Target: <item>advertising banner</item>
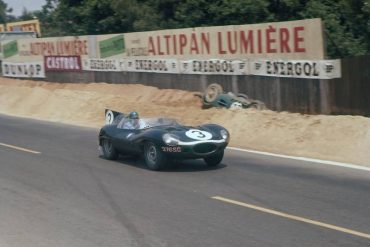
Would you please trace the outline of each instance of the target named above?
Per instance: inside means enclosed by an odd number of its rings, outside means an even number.
[[[250,62],[250,74],[255,75],[281,77],[303,78],[320,79],[324,79],[341,78],[341,67],[340,60],[322,60],[318,61],[298,60],[290,60],[286,61],[282,60],[254,60]]]
[[[84,60],[83,61],[83,70],[92,71],[125,71],[125,60],[121,59],[86,59]]]
[[[22,21],[18,22],[7,23],[6,26],[7,31],[11,31],[9,32],[16,31],[27,31],[36,32],[40,38],[41,35],[40,26],[39,20],[35,19],[37,20]]]
[[[12,41],[11,41],[3,46],[2,49],[3,47],[3,54],[4,58],[8,58],[17,54],[18,54],[18,45],[16,40]]]
[[[123,56],[125,51],[124,36],[123,34],[120,34],[116,35],[100,35],[99,40],[99,46],[100,58],[105,58],[114,56],[119,55]],[[103,38],[107,36],[110,38],[105,39]]]
[[[44,66],[43,62],[32,62],[16,63],[2,61],[2,72],[3,76],[8,77],[29,78],[45,78],[45,73]]]
[[[82,69],[81,60],[80,56],[46,56],[44,57],[45,69],[47,71],[81,71]]]
[[[126,48],[126,55],[129,57],[147,57],[189,59],[238,59],[261,58],[298,59],[317,60],[324,59],[324,51],[323,32],[321,19],[308,19],[304,20],[245,25],[203,27],[154,31],[148,32],[126,33],[124,37]]]
[[[0,24],[0,32],[5,32],[6,31],[5,26],[4,24]]]
[[[145,72],[164,73],[180,73],[178,63],[176,59],[127,59],[126,62],[126,71],[133,72]]]
[[[208,60],[196,60],[180,61],[181,66],[181,73],[188,74],[215,74],[236,75],[244,75],[248,73],[248,65],[247,61],[237,60],[227,60],[212,59]]]
[[[3,51],[5,60],[9,62],[21,62],[40,61],[44,60],[44,56],[81,56],[81,58],[89,58],[89,44],[92,42],[88,40],[89,36],[78,36],[74,37],[68,36],[67,37],[49,38],[31,38],[19,39],[15,41],[2,41],[1,44]],[[4,50],[8,50],[5,55]]]

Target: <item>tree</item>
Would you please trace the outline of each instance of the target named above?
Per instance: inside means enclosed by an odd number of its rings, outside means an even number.
[[[298,13],[298,17],[303,18],[323,18],[324,24],[325,34],[327,38],[327,50],[328,56],[332,58],[337,57],[346,57],[350,56],[363,55],[367,53],[369,46],[368,31],[365,23],[369,23],[369,18],[363,14],[363,1],[355,0],[341,0],[337,1],[321,0],[312,0],[307,3],[304,10]]]
[[[327,49],[329,57],[342,57],[366,54],[370,52],[370,0],[114,0],[47,0],[41,11],[35,14],[41,22],[44,36],[55,36],[120,33],[176,28],[184,28],[201,26],[232,25],[295,20],[310,18],[322,18],[324,22],[325,34],[327,38]],[[2,18],[6,20],[6,4],[0,0],[0,16],[3,12]]]
[[[0,23],[7,23],[9,19],[13,19],[12,18],[10,15],[11,12],[13,11],[12,8],[8,8],[7,4],[2,0],[0,0]]]

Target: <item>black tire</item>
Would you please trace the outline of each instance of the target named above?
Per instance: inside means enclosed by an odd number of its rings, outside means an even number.
[[[266,110],[267,108],[264,103],[258,100],[256,100],[248,107],[250,108],[260,110]]]
[[[109,160],[115,160],[117,159],[119,155],[117,151],[113,146],[112,142],[108,139],[104,138],[102,141],[102,149],[104,158],[105,158]]]
[[[250,99],[249,98],[246,94],[238,93],[237,96],[238,97],[242,98],[246,100]]]
[[[236,99],[238,101],[245,105],[251,104],[249,103],[252,101],[250,101],[248,96],[245,94],[237,94]]]
[[[206,164],[210,167],[214,167],[221,163],[222,160],[224,155],[224,150],[220,151],[210,156],[205,157],[204,160]]]
[[[167,159],[163,152],[162,152],[158,146],[151,142],[149,142],[144,145],[144,158],[146,165],[150,170],[157,171],[164,169],[166,164]]]
[[[205,91],[203,100],[208,103],[210,103],[214,102],[219,94],[223,93],[223,90],[221,85],[214,83],[208,86]]]

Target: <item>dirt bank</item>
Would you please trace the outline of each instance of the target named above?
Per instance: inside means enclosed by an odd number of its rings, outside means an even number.
[[[109,108],[125,112],[136,110],[140,115],[145,117],[164,116],[177,118],[181,123],[195,125],[210,122],[224,125],[231,133],[231,146],[284,154],[326,159],[370,166],[370,118],[355,116],[312,116],[282,112],[278,113],[270,111],[212,109],[202,110],[200,99],[196,97],[192,93],[179,90],[160,90],[156,88],[140,85],[121,85],[100,83],[80,84],[64,84],[0,78],[0,113],[18,116],[23,116],[52,121],[95,127],[100,127],[104,121],[104,109]]]

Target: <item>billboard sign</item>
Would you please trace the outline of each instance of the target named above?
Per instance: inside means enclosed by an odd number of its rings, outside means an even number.
[[[45,69],[47,71],[81,71],[82,69],[81,60],[80,56],[46,56],[44,57]]]
[[[261,58],[298,59],[324,59],[323,32],[321,19],[307,19],[304,20],[244,25],[201,27],[193,28],[165,30],[146,32],[126,33],[124,37],[128,56],[168,58],[189,59],[238,59]]]
[[[99,46],[100,58],[106,58],[121,54],[123,54],[125,51],[124,36],[123,34],[119,34],[107,39],[99,41]]]
[[[45,78],[45,73],[44,66],[43,62],[31,62],[15,63],[3,61],[2,64],[2,72],[3,76],[7,77],[28,78]]]
[[[29,31],[37,33],[39,37],[41,36],[40,25],[39,20],[35,19],[35,20],[24,21],[8,23],[6,25],[6,30],[11,32],[14,31]]]
[[[305,78],[316,79],[324,79],[341,78],[341,67],[340,60],[274,60],[265,60],[255,60],[250,62],[250,74],[257,75],[279,77]]]
[[[83,70],[92,71],[124,71],[125,69],[125,61],[122,59],[87,59],[83,60]]]

